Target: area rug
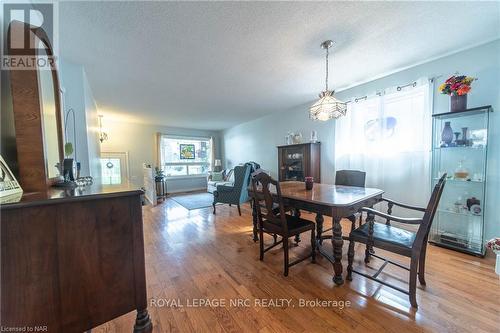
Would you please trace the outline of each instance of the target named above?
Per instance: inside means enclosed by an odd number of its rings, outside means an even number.
[[[192,194],[176,196],[170,197],[175,201],[181,205],[188,210],[192,210],[204,208],[211,207],[213,202],[213,194],[209,193],[195,193],[197,194]]]

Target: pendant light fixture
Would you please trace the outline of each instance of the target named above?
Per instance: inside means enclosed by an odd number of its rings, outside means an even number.
[[[327,40],[322,43],[321,47],[326,50],[326,67],[325,90],[319,94],[320,99],[309,108],[310,119],[315,120],[326,121],[331,119],[335,119],[345,115],[347,111],[347,107],[346,103],[340,101],[334,97],[334,90],[328,90],[328,73],[329,75],[328,67],[329,63],[328,62],[329,50],[333,45],[333,40]]]

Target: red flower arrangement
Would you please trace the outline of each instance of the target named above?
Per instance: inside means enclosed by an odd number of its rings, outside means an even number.
[[[496,251],[500,251],[500,238],[496,238],[489,240],[486,244],[486,248],[487,248],[496,252]]]
[[[439,90],[442,94],[446,94],[451,96],[456,95],[460,96],[465,95],[471,90],[471,84],[476,78],[468,76],[452,76],[447,79],[444,83],[439,86]]]

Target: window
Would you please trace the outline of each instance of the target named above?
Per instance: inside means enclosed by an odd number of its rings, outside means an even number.
[[[355,102],[349,103],[347,115],[336,120],[335,128],[335,161],[337,170],[346,169],[362,170],[366,172],[366,186],[384,189],[386,197],[395,198],[399,201],[412,203],[416,205],[426,205],[430,191],[430,172],[429,168],[431,128],[431,119],[430,94],[432,87],[424,80],[417,86],[401,90],[387,91],[383,94],[371,97]],[[395,209],[395,215],[403,215],[408,212]]]
[[[101,164],[101,178],[102,184],[109,185],[116,185],[121,184],[126,182],[128,177],[127,172],[127,168],[128,162],[127,153],[111,152],[102,152],[100,160]]]
[[[164,172],[167,177],[205,176],[211,168],[212,154],[212,140],[208,138],[182,137],[161,135],[159,145],[160,164]]]

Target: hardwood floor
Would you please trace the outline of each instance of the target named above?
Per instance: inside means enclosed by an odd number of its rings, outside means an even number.
[[[237,208],[223,205],[217,207],[217,215],[213,215],[211,208],[189,211],[170,199],[158,206],[144,208],[144,227],[149,306],[155,332],[360,332],[500,332],[500,279],[494,272],[494,258],[482,259],[433,246],[428,247],[426,288],[417,290],[418,310],[411,309],[407,296],[357,275],[353,275],[353,281],[337,288],[332,281],[332,265],[319,255],[316,264],[306,261],[291,268],[288,278],[283,277],[283,249],[279,246],[267,253],[263,262],[259,261],[259,244],[252,241],[251,211],[249,205],[242,205],[242,217],[238,216]],[[136,313],[130,313],[97,328],[92,332],[131,332]],[[381,277],[406,288],[407,274],[404,270],[387,267]],[[344,307],[299,307],[300,299],[344,302]],[[254,306],[255,299],[273,300],[282,298],[290,300],[290,306],[271,307]],[[291,247],[291,260],[308,252],[308,237],[306,233],[298,247]],[[187,307],[195,301],[206,298],[228,303],[219,307]],[[363,262],[364,248],[356,247],[355,266],[359,269],[365,266]],[[232,299],[249,299],[250,306],[229,306]],[[344,273],[347,263],[347,242],[344,242]],[[368,266],[377,268],[381,262],[374,258]],[[167,299],[176,301],[173,307],[164,304]],[[314,220],[314,215],[305,213],[301,216]],[[329,227],[331,219],[325,219],[325,228]],[[349,224],[345,223],[343,232],[347,232]],[[392,257],[405,263],[404,258]],[[272,243],[272,237],[268,236],[267,241]]]

